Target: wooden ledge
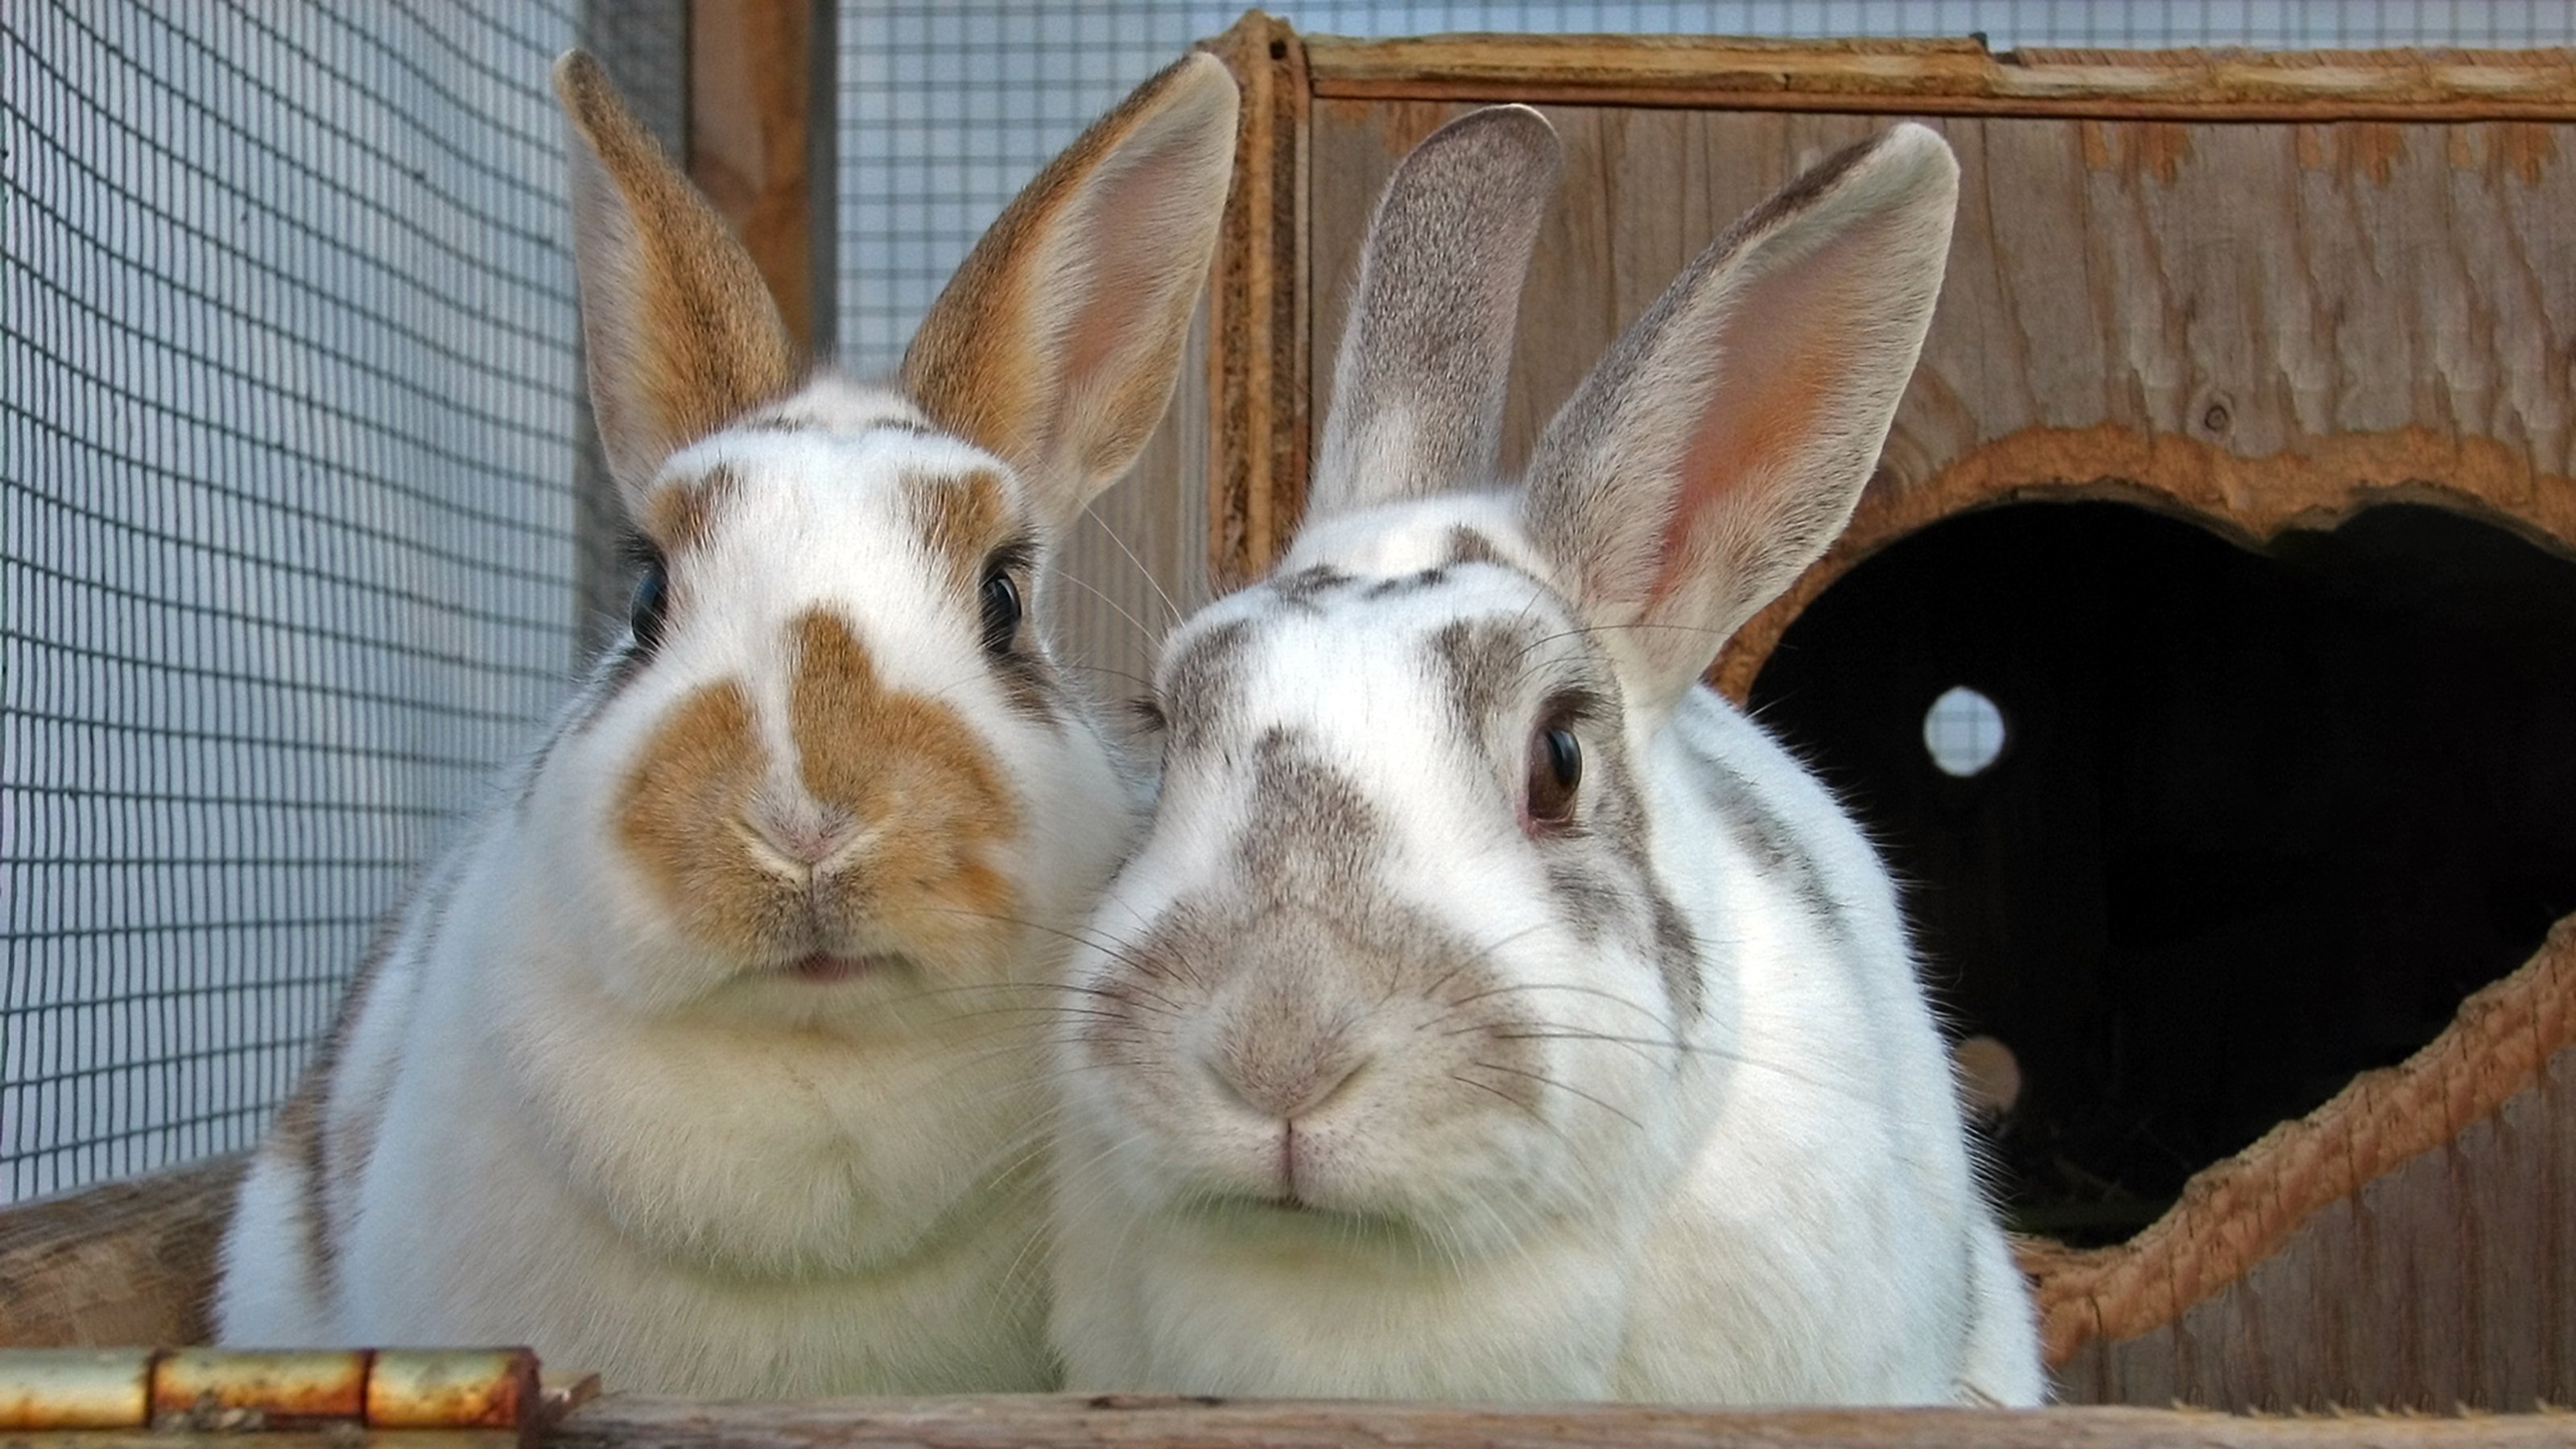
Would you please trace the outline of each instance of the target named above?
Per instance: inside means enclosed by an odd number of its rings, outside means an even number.
[[[562,1449],[819,1449],[829,1446],[1036,1446],[1040,1449],[1170,1446],[1402,1446],[1436,1449],[1475,1445],[1664,1446],[1840,1445],[1871,1449],[1905,1446],[2063,1446],[2285,1449],[2309,1445],[2464,1446],[2567,1445],[2576,1435],[2576,1415],[2247,1417],[2132,1408],[1719,1411],[1636,1405],[1490,1406],[1053,1396],[725,1404],[609,1395],[574,1413],[547,1437]]]
[[[1316,96],[1320,97],[1678,106],[1743,109],[2196,120],[2576,120],[2576,50],[2138,51],[2030,49],[1994,55],[1975,39],[1794,41],[1692,36],[1547,36],[1465,34],[1370,41],[1318,34],[1301,37]]]

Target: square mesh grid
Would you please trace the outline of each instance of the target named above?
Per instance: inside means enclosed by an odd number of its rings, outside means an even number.
[[[561,195],[561,125],[545,83],[548,63],[574,36],[576,5],[453,0],[338,6],[94,1],[0,9],[0,145],[5,145],[5,272],[0,272],[0,677],[0,952],[0,1201],[248,1145],[286,1092],[380,915],[482,780],[567,689],[573,637],[574,307]]]
[[[1196,41],[1227,29],[1245,7],[1231,0],[842,0],[839,16],[840,333],[845,361],[860,372],[891,369],[919,318],[974,239],[1040,165],[1129,90]],[[1913,37],[1984,35],[1995,50],[2024,46],[2335,48],[2430,45],[2490,48],[2576,45],[2576,4],[2566,0],[1821,0],[1631,0],[1627,3],[1530,3],[1526,0],[1372,3],[1368,0],[1271,0],[1263,6],[1304,32],[1381,37],[1463,31]]]

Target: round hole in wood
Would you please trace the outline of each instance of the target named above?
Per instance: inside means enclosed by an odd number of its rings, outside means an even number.
[[[2397,1062],[2442,1030],[2465,995],[2523,963],[2576,896],[2576,562],[2442,508],[2393,504],[2363,510],[2333,532],[2289,531],[2256,552],[2173,516],[2110,502],[2046,502],[1959,513],[1898,540],[1849,569],[1791,623],[1751,689],[1754,709],[1837,785],[1904,881],[1927,977],[1956,1029],[2009,1041],[2024,1081],[1993,1142],[2017,1226],[2081,1245],[2123,1240],[2162,1213],[2191,1174],[2326,1100],[2360,1071]],[[2010,761],[1969,780],[1926,767],[1923,702],[1962,680],[2010,709]]]
[[[1945,774],[1961,779],[1975,777],[1993,766],[2003,751],[2008,727],[1996,703],[1981,692],[1962,684],[1943,690],[1923,716],[1923,745],[1933,765]]]

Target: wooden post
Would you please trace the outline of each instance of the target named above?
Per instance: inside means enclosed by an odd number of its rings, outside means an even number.
[[[800,346],[811,356],[829,350],[832,331],[832,215],[833,51],[829,0],[692,0],[689,21],[689,174],[744,240]]]
[[[1220,249],[1207,298],[1209,393],[1214,413],[1209,431],[1209,563],[1211,582],[1219,592],[1238,586],[1266,570],[1293,530],[1306,476],[1311,443],[1306,350],[1310,336],[1306,263],[1308,81],[1303,43],[1285,22],[1253,10],[1206,47],[1226,62],[1242,90],[1235,177],[1222,222]]]

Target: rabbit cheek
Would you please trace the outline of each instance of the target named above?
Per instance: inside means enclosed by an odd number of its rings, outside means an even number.
[[[623,788],[616,813],[618,839],[657,890],[667,911],[695,941],[732,954],[755,955],[775,929],[774,882],[744,851],[724,823],[735,819],[765,769],[765,753],[757,741],[753,707],[741,683],[730,680],[699,688],[682,699],[656,725]]]

